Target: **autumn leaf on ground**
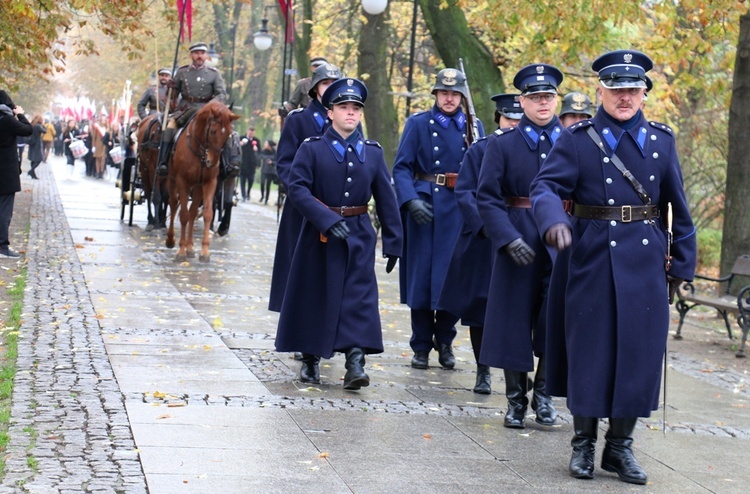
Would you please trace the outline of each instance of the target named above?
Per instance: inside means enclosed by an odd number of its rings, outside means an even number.
[[[432,439],[432,435],[426,433],[421,436],[425,439]]]
[[[87,236],[83,238],[85,239],[83,240],[88,241],[94,241],[94,238],[92,237]]]
[[[316,456],[319,458],[328,458],[330,457],[330,453],[328,452],[322,452]]]
[[[76,243],[75,245],[74,243],[74,247],[77,249],[83,249],[85,245]]]
[[[156,419],[159,420],[163,419],[172,418],[172,416],[168,414],[162,414],[164,415],[157,416]]]

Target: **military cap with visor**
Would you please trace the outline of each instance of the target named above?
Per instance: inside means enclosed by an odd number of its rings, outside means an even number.
[[[447,68],[438,72],[436,76],[436,82],[432,89],[433,96],[438,90],[448,90],[457,92],[466,97],[467,92],[466,85],[466,78],[464,73],[457,69],[451,68]]]
[[[516,93],[507,93],[503,94],[498,94],[491,97],[491,98],[495,103],[497,113],[509,119],[520,120],[523,115],[523,111],[520,104],[519,99],[520,94]]]
[[[339,79],[343,76],[341,71],[336,65],[326,63],[319,66],[313,71],[310,88],[308,94],[311,98],[315,98],[317,92],[316,87],[319,82],[330,79],[335,80]]]
[[[159,75],[167,75],[171,77],[172,75],[172,70],[169,68],[160,68],[158,72]]]
[[[588,96],[580,92],[571,92],[563,97],[561,110],[559,113],[559,118],[566,114],[576,114],[585,115],[591,118],[594,115],[592,103]]]
[[[640,52],[633,50],[616,50],[602,55],[593,62],[591,69],[598,73],[600,82],[604,87],[609,89],[626,88],[647,88],[646,73],[653,68],[653,63],[648,56]]]
[[[364,83],[358,79],[350,78],[342,78],[333,82],[325,91],[322,98],[322,103],[324,107],[330,109],[335,105],[348,102],[353,102],[358,104],[363,107],[367,97],[367,89]]]
[[[188,48],[191,53],[195,51],[208,51],[208,48],[205,42],[198,42],[193,44]]]
[[[548,93],[557,94],[557,89],[563,80],[564,76],[560,70],[554,66],[548,64],[539,63],[527,65],[518,71],[513,80],[513,84],[524,96],[537,93]]]

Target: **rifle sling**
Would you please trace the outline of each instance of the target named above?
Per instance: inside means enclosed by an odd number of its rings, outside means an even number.
[[[642,185],[625,166],[618,156],[614,152],[609,157],[612,163],[630,183],[644,204],[650,204],[651,200],[648,194]],[[607,155],[601,138],[593,127],[589,126],[587,129],[587,133],[597,146]]]

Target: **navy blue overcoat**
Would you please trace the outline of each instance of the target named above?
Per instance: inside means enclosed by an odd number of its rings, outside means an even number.
[[[289,178],[289,196],[304,218],[292,261],[290,273],[280,315],[276,343],[277,350],[284,352],[298,351],[328,358],[338,351],[360,346],[366,353],[379,353],[383,351],[382,333],[378,305],[378,292],[374,266],[377,237],[368,214],[344,217],[328,208],[344,206],[365,206],[373,197],[381,226],[383,254],[398,256],[402,253],[402,224],[388,169],[380,145],[373,141],[364,141],[357,131],[355,141],[347,143],[330,127],[323,136],[307,139],[296,154]],[[346,240],[323,237],[330,227],[344,219],[351,232]]]
[[[479,176],[477,195],[478,210],[494,248],[491,277],[480,358],[480,363],[513,371],[528,372],[534,370],[534,355],[544,354],[546,298],[553,259],[540,237],[530,208],[510,207],[505,198],[528,198],[531,183],[562,131],[562,126],[556,117],[543,129],[523,115],[516,128],[498,130],[489,137]],[[521,237],[536,253],[532,263],[526,266],[518,266],[505,251],[503,247]]]
[[[288,187],[292,164],[297,151],[303,141],[308,137],[321,136],[330,125],[326,110],[318,100],[314,99],[307,108],[291,111],[285,121],[277,148],[277,172],[281,183],[284,187]],[[277,237],[270,292],[269,310],[280,312],[289,272],[290,265],[302,222],[302,216],[295,208],[292,200],[286,200],[284,204]]]
[[[531,187],[534,214],[542,234],[555,224],[564,223],[572,227],[572,245],[558,255],[551,280],[547,348],[547,391],[558,396],[567,396],[567,405],[573,415],[591,417],[645,417],[658,407],[661,370],[669,324],[669,312],[665,265],[667,239],[664,221],[668,203],[672,203],[674,240],[671,251],[674,258],[670,272],[675,277],[692,280],[696,262],[696,236],[686,200],[680,166],[671,129],[665,125],[647,121],[639,111],[627,131],[600,108],[594,118],[579,123],[564,131]],[[613,150],[644,188],[654,205],[658,205],[662,217],[654,220],[621,221],[585,219],[567,216],[561,205],[561,199],[572,199],[575,203],[590,206],[637,206],[643,204],[633,187],[609,160]],[[592,125],[604,141],[605,149],[600,149],[585,130]]]
[[[455,188],[455,196],[462,218],[460,232],[455,244],[439,301],[440,307],[462,318],[462,325],[471,326],[483,326],[484,322],[491,271],[492,247],[490,239],[480,234],[484,226],[477,209],[476,200],[476,192],[480,168],[487,144],[487,138],[482,138],[470,146],[463,159]]]
[[[430,174],[458,173],[466,148],[466,117],[460,110],[449,118],[434,106],[430,111],[414,114],[406,122],[393,167],[393,177],[399,205],[404,211],[405,246],[399,269],[400,279],[401,301],[413,309],[440,310],[438,301],[445,279],[453,247],[457,238],[461,222],[461,216],[456,203],[454,190],[447,187],[416,178],[417,173]],[[414,199],[422,199],[433,206],[434,220],[426,225],[418,225],[403,205]],[[480,135],[484,132],[479,121]]]

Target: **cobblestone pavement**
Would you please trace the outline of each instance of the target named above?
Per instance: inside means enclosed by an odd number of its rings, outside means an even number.
[[[421,431],[425,424],[450,424],[452,448],[480,447],[467,454],[465,467],[458,456],[452,463],[459,471],[449,479],[436,479],[440,468],[422,478],[424,492],[486,492],[466,479],[477,468],[472,453],[490,457],[487,482],[506,486],[506,492],[630,492],[630,487],[615,480],[605,484],[578,484],[565,476],[570,417],[561,399],[554,399],[561,416],[557,432],[517,435],[500,426],[504,406],[502,372],[493,369],[493,395],[479,396],[470,392],[475,376],[468,334],[463,327],[456,341],[457,368],[452,373],[435,367],[420,372],[410,368],[408,309],[397,303],[398,276],[385,276],[382,259],[377,262],[386,353],[367,357],[372,386],[359,394],[341,391],[342,361],[338,357],[322,363],[322,385],[305,387],[295,380],[300,364],[273,349],[277,315],[265,310],[275,237],[275,208],[244,202],[235,209],[230,236],[212,238],[212,263],[173,262],[174,252],[163,247],[164,232],[144,232],[144,206],[136,206],[136,223],[132,228],[118,221],[120,211],[113,183],[68,176],[61,161],[51,160],[55,177],[46,166],[39,181],[24,184],[34,189],[28,249],[28,273],[5,476],[0,492],[66,493],[277,492],[398,492],[415,471],[409,464],[422,456],[394,459],[392,448],[382,454],[391,461],[382,468],[395,470],[374,481],[362,471],[347,476],[347,467],[325,456],[317,483],[300,485],[295,452],[313,444],[313,451],[339,450],[326,442],[340,424],[343,431],[374,417],[392,417],[397,425],[378,433],[378,441],[407,434],[404,422]],[[670,349],[670,397],[667,424],[671,445],[663,446],[650,434],[643,439],[657,482],[648,492],[736,492],[747,474],[706,482],[670,458],[680,441],[705,437],[744,451],[750,438],[748,374]],[[232,462],[222,457],[203,461],[212,466],[206,475],[169,465],[168,459],[201,456],[194,450],[181,457],[179,443],[163,425],[169,421],[183,427],[179,413],[210,417],[207,422],[227,422],[241,436],[245,419],[230,419],[238,409],[247,415],[284,413],[307,439],[278,458],[286,467],[286,483],[274,484],[273,466],[260,471],[256,486],[250,477],[211,480],[211,468],[223,471]],[[639,431],[661,430],[661,411],[640,422]],[[562,472],[536,464],[555,450],[560,455]],[[714,401],[720,412],[696,410],[696,400]],[[528,452],[517,438],[530,436],[540,443]],[[233,449],[239,441],[229,438],[222,447]],[[189,370],[198,368],[205,375],[193,378]],[[211,372],[220,377],[195,382]],[[284,449],[274,438],[269,449]],[[258,461],[272,452],[263,449]],[[407,447],[397,441],[396,452]],[[209,367],[220,356],[221,365]]]

